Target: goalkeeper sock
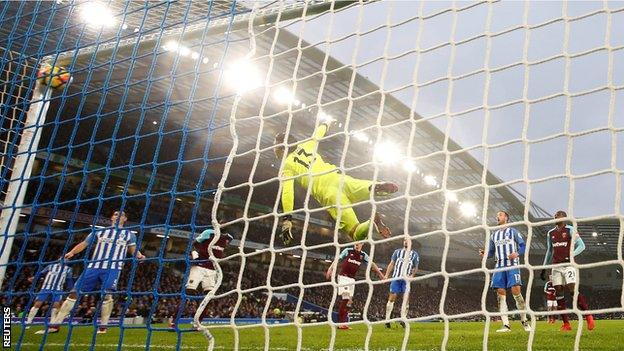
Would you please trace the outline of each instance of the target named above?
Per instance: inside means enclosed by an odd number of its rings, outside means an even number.
[[[390,319],[393,309],[394,305],[394,302],[388,301],[386,306],[386,310],[385,319],[388,320]]]
[[[62,305],[55,318],[52,319],[50,323],[52,325],[57,325],[61,324],[64,320],[70,313],[74,306],[76,302],[76,300],[68,297],[64,302]]]
[[[51,320],[55,318],[56,318],[57,314],[58,314],[59,310],[58,308],[52,308],[51,313]]]
[[[370,225],[370,220],[368,220],[364,222],[357,225],[353,233],[353,239],[357,241],[360,240],[366,239],[366,237],[368,234],[369,229]]]
[[[29,312],[26,322],[26,324],[31,324],[34,318],[38,312],[40,308],[32,307]]]
[[[519,295],[513,295],[514,298],[516,303],[516,306],[519,311],[521,310],[525,310],[526,308],[525,300],[521,294],[517,294]],[[523,322],[525,322],[527,320],[526,313],[520,313],[522,323]]]
[[[504,313],[508,311],[506,299],[506,295],[501,295],[497,294],[498,298],[499,312]],[[509,320],[507,315],[506,314],[502,314],[501,316],[501,320],[505,326],[509,326]]]
[[[113,307],[113,298],[106,300],[102,303],[101,310],[101,321],[100,325],[105,328],[108,324]]]
[[[566,308],[565,297],[563,296],[557,296],[556,298],[558,307],[556,308],[559,310],[565,310]],[[560,315],[564,324],[568,324],[569,322],[569,318],[567,314],[565,313],[564,313]]]

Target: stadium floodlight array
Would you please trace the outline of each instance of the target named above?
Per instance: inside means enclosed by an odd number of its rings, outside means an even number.
[[[88,3],[59,1],[47,4],[5,4],[0,17],[6,40],[0,43],[2,59],[0,164],[2,212],[0,216],[0,284],[8,300],[30,294],[14,291],[16,275],[4,278],[6,269],[45,266],[44,260],[24,261],[25,246],[16,249],[12,243],[36,228],[32,218],[38,208],[52,207],[52,214],[66,203],[37,203],[52,153],[68,152],[62,172],[53,175],[65,179],[73,145],[56,145],[56,129],[68,127],[62,117],[66,103],[80,108],[74,117],[95,120],[95,128],[115,130],[103,140],[89,140],[82,176],[103,173],[105,178],[122,168],[129,173],[121,193],[107,192],[104,181],[92,225],[102,214],[103,203],[112,199],[124,207],[141,195],[148,199],[133,228],[139,232],[139,243],[154,227],[164,227],[164,242],[178,229],[202,230],[197,207],[184,224],[171,224],[177,196],[191,196],[198,205],[203,198],[213,198],[211,221],[218,236],[235,226],[242,226],[237,254],[216,261],[217,272],[223,271],[224,263],[240,265],[235,291],[211,290],[200,303],[192,322],[206,337],[209,351],[220,345],[211,332],[222,327],[233,330],[233,348],[241,349],[240,332],[247,328],[263,328],[264,348],[270,350],[275,326],[267,321],[270,305],[278,293],[294,287],[300,291],[291,323],[296,329],[296,349],[305,348],[303,337],[306,326],[298,317],[303,310],[306,292],[323,287],[340,288],[336,282],[305,283],[306,262],[320,259],[319,252],[334,259],[351,241],[334,226],[332,239],[317,241],[317,228],[327,229],[326,207],[315,207],[310,186],[292,214],[296,221],[294,245],[282,245],[278,236],[283,215],[279,194],[286,179],[279,176],[283,161],[273,158],[275,133],[283,132],[303,141],[321,124],[332,120],[334,127],[320,141],[317,151],[347,174],[378,181],[391,180],[400,184],[400,192],[387,199],[371,199],[354,205],[364,221],[383,211],[395,235],[382,240],[370,229],[367,241],[372,260],[388,261],[387,250],[407,241],[441,240],[442,253],[421,252],[421,256],[439,256],[440,268],[409,279],[408,287],[436,278],[442,279],[439,313],[413,318],[404,299],[398,321],[407,323],[400,348],[408,350],[419,321],[438,320],[445,323],[441,349],[448,348],[452,321],[470,317],[485,318],[483,349],[487,351],[492,318],[502,315],[487,309],[491,269],[487,262],[461,270],[449,269],[451,243],[461,237],[477,238],[485,246],[496,226],[490,220],[499,209],[510,212],[512,225],[524,228],[528,248],[520,267],[527,271],[526,299],[532,327],[526,349],[533,348],[536,319],[555,313],[536,310],[530,302],[535,272],[547,267],[531,259],[532,251],[543,240],[543,228],[555,224],[537,204],[545,199],[536,189],[562,179],[569,183],[568,195],[558,200],[572,223],[618,219],[620,227],[614,255],[598,262],[571,262],[578,270],[616,266],[624,271],[621,145],[624,126],[616,118],[624,84],[615,72],[621,68],[624,40],[615,34],[624,10],[606,2],[588,11],[573,12],[565,1],[556,14],[532,17],[544,5],[528,2],[511,5],[518,16],[512,17],[507,4],[485,1],[471,3],[327,2],[138,3]],[[445,310],[451,280],[477,274],[483,277],[480,309],[455,315]],[[574,165],[580,138],[602,135],[610,139],[608,165],[578,172]],[[601,183],[608,176],[613,196],[597,213],[578,210],[580,182]],[[605,123],[573,130],[574,103],[605,94]],[[163,193],[171,199],[164,224],[148,220],[150,198],[164,194],[156,188],[157,168],[172,166],[171,189]],[[372,280],[369,266],[357,288],[368,288],[361,320],[351,324],[366,326],[365,348],[370,349],[374,333],[386,322],[369,318],[374,290],[386,283]],[[266,291],[267,298],[259,324],[237,325],[235,317],[245,293]],[[76,79],[71,85],[54,92],[36,80],[36,68],[44,63],[67,68]],[[199,323],[202,314],[212,300],[234,295],[238,298],[227,324],[217,326]],[[560,100],[563,106],[561,131],[534,131],[536,109]],[[244,271],[258,251],[269,254],[266,279],[249,288],[242,287]],[[540,145],[561,142],[564,153],[552,156],[563,163],[562,171],[535,171]],[[274,271],[282,254],[298,258],[298,282],[273,287]],[[245,251],[254,224],[271,221],[271,236],[263,247]],[[158,139],[150,161],[140,163],[142,126],[155,125],[147,134]],[[190,243],[184,254],[172,259],[163,243],[148,260],[162,266],[169,262],[189,263]],[[519,149],[516,174],[508,174],[495,155],[511,146]],[[599,41],[589,35],[572,38],[577,25],[597,19],[605,25]],[[103,141],[114,145],[103,169],[90,169],[94,147]],[[174,160],[162,163],[158,158],[174,133],[182,135],[182,147]],[[229,196],[238,196],[241,216],[219,223],[218,218]],[[130,138],[117,136],[126,115],[136,117],[138,126],[131,147],[126,144]],[[575,300],[569,312],[576,315],[624,312],[624,293],[618,307],[580,311]],[[213,163],[225,161],[217,189],[205,188]],[[561,28],[561,48],[534,51],[553,44],[540,33]],[[203,140],[199,157],[190,157],[183,149],[200,132]],[[332,327],[328,348],[335,349],[339,336],[330,312],[329,321],[308,324]],[[131,175],[150,167],[152,180],[144,184],[135,183]],[[158,303],[159,291],[135,292],[129,287],[115,296],[129,300],[138,294],[154,294]],[[266,188],[276,196],[268,211],[259,214],[256,202],[273,200]],[[112,155],[117,146],[130,158],[115,164]],[[58,234],[50,219],[44,237],[47,243]],[[36,156],[45,158],[45,168],[31,175]],[[513,123],[507,115],[518,119],[517,133],[499,133]],[[196,167],[197,180],[184,179],[185,167]],[[573,349],[580,349],[583,325],[579,322]],[[578,63],[597,55],[605,60],[595,66]],[[43,128],[55,129],[45,144],[39,144]],[[601,76],[600,83],[584,85],[580,77]],[[147,325],[146,350],[158,327]],[[21,212],[33,214],[17,231]],[[70,218],[70,232],[80,212],[79,205]],[[27,186],[36,194],[31,202],[25,201]],[[124,324],[121,320],[119,349],[123,349]],[[79,191],[73,200],[76,205],[86,202]],[[334,292],[327,310],[332,311],[338,299]],[[132,265],[130,282],[139,271],[132,258]],[[81,132],[72,126],[68,143]],[[55,23],[53,15],[64,14],[64,23]],[[178,331],[175,349],[184,348]],[[32,24],[25,19],[21,12],[33,14]],[[18,23],[13,28],[4,25],[9,19]],[[518,50],[515,58],[505,41]],[[338,219],[347,207],[337,206]],[[130,186],[143,189],[130,194]],[[23,329],[18,344],[25,342]],[[178,296],[186,297],[183,285]],[[82,19],[72,24],[72,16]]]

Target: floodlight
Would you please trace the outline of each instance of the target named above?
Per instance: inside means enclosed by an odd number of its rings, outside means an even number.
[[[394,163],[400,160],[401,156],[399,148],[393,143],[389,142],[383,142],[376,145],[374,149],[374,158],[377,162],[382,163]]]
[[[437,185],[437,181],[435,177],[430,175],[426,175],[423,179],[425,183],[426,184],[430,186],[435,186]]]
[[[244,59],[235,62],[229,66],[229,67],[225,72],[225,77],[228,83],[235,88],[237,92],[242,93],[262,86],[262,80],[258,71],[250,61]]]
[[[331,122],[336,120],[330,115],[323,111],[319,111],[318,115],[318,119],[322,122]]]
[[[85,22],[89,27],[97,29],[105,27],[109,27],[113,26],[117,22],[111,10],[107,6],[102,3],[96,2],[87,2],[80,6],[80,16],[83,22]]]
[[[451,191],[447,191],[446,194],[446,196],[449,202],[457,202],[458,200],[457,194],[455,192]]]
[[[415,164],[410,160],[407,160],[403,162],[403,169],[411,173],[417,170],[417,168]]]
[[[365,133],[361,132],[356,132],[351,135],[356,139],[356,140],[364,142],[369,142],[369,138]]]
[[[471,203],[462,203],[460,207],[460,211],[462,212],[463,216],[468,217],[472,217],[476,216],[476,211],[477,213],[476,207]]]
[[[278,87],[273,94],[274,99],[279,103],[284,104],[288,104],[292,103],[294,99],[294,95],[292,91],[284,87]]]

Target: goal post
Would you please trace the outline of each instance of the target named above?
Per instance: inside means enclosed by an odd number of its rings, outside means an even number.
[[[0,214],[0,229],[2,233],[0,240],[0,286],[2,286],[16,231],[34,160],[39,149],[39,141],[48,108],[51,90],[35,81],[35,67],[29,65],[29,59],[16,59],[8,49],[1,49],[2,52],[7,53],[10,57],[3,66],[3,76],[12,78],[6,80],[2,85],[2,115],[3,137],[9,140],[2,140],[4,147],[2,158],[2,188],[3,192],[2,207]]]

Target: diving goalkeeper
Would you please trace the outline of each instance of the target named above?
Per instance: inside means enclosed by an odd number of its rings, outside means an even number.
[[[282,159],[284,151],[289,150],[281,174],[283,185],[281,194],[282,210],[286,213],[293,211],[294,201],[294,183],[307,190],[311,180],[311,196],[323,206],[332,206],[327,210],[333,219],[337,221],[338,213],[338,200],[341,207],[341,213],[339,221],[339,229],[355,240],[361,240],[366,238],[370,225],[370,220],[360,223],[351,205],[355,203],[370,199],[370,194],[372,190],[375,196],[385,196],[398,191],[398,185],[390,182],[375,182],[368,180],[357,179],[341,173],[336,166],[325,162],[317,150],[319,140],[324,137],[328,130],[331,122],[326,122],[319,125],[315,131],[312,140],[293,145],[298,142],[291,135],[286,143],[291,146],[287,149],[284,133],[280,133],[275,136],[275,153],[278,158]],[[293,238],[291,230],[292,226],[291,216],[287,215],[283,217],[280,238],[287,245]],[[373,223],[374,228],[385,239],[391,235],[391,231],[382,221],[382,216],[376,212]]]

